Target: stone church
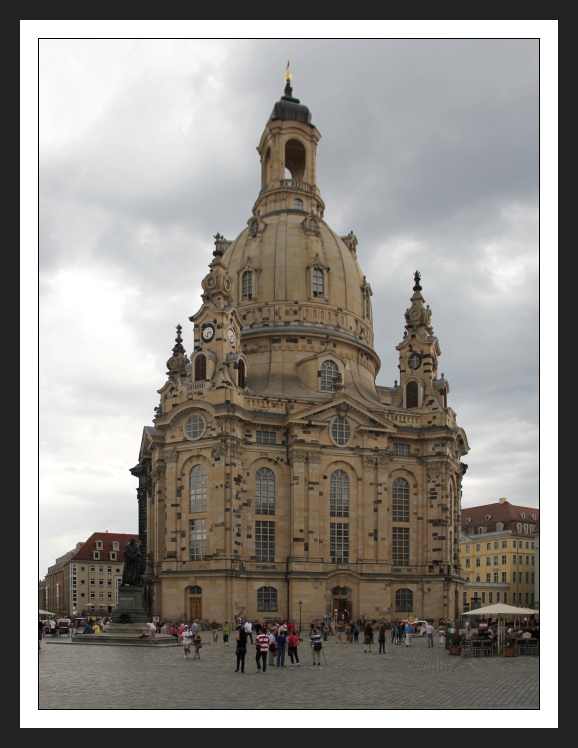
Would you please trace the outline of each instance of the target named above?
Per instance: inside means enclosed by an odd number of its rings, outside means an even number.
[[[201,307],[189,318],[194,327],[194,349],[188,355],[183,346],[180,324],[152,427],[144,427],[138,464],[130,471],[138,478],[139,526],[149,613],[168,619],[289,619],[305,621],[346,610],[355,618],[456,617],[463,582],[459,558],[461,480],[467,466],[460,462],[470,447],[448,403],[449,383],[438,371],[439,341],[433,334],[430,309],[424,301],[419,273],[415,273],[402,341],[398,346],[400,380],[388,388],[374,383],[381,364],[373,345],[372,290],[358,262],[356,235],[338,236],[323,220],[325,206],[317,184],[317,146],[321,136],[311,121],[311,112],[294,97],[289,77],[283,97],[275,104],[258,146],[262,185],[246,226],[233,242],[217,234],[210,270],[202,282]]]

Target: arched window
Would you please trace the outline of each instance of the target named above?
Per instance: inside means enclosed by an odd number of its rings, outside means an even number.
[[[409,381],[406,387],[406,408],[414,408],[418,407],[418,384],[414,381]]]
[[[250,224],[250,233],[252,237],[256,237],[258,235],[260,226],[258,220],[253,220]]]
[[[314,298],[324,298],[324,276],[323,269],[319,268],[313,268],[312,281],[312,294]]]
[[[242,275],[242,290],[241,301],[247,301],[253,299],[253,275],[251,270],[245,270]]]
[[[300,199],[295,199],[294,202],[294,208],[298,210],[303,210],[303,201]]]
[[[257,591],[257,608],[258,612],[273,612],[277,611],[277,589],[269,586],[262,586]]]
[[[195,381],[206,381],[206,356],[203,354],[199,354],[195,359],[195,369],[194,373]]]
[[[238,362],[237,377],[238,383],[238,387],[245,390],[246,384],[246,378],[245,363],[241,358]]]
[[[345,445],[349,441],[351,433],[351,429],[348,421],[342,417],[337,417],[333,422],[331,428],[331,434],[336,443],[340,445]]]
[[[324,362],[321,364],[320,375],[320,387],[322,391],[333,391],[333,382],[334,378],[339,372],[338,365],[333,361],[329,360]]]
[[[207,487],[207,475],[204,466],[200,465],[196,465],[191,469],[189,478],[190,496],[190,506],[189,511],[193,513],[206,511]]]
[[[347,474],[341,470],[337,470],[332,473],[330,480],[330,516],[335,517],[349,517],[349,479]]]
[[[396,612],[404,612],[408,613],[413,611],[413,594],[412,590],[405,588],[396,590],[395,594],[396,608]]]
[[[255,483],[255,513],[263,515],[275,515],[275,477],[273,471],[268,468],[261,468],[256,472]]]
[[[392,492],[392,521],[397,522],[410,522],[409,509],[409,482],[403,478],[397,478],[393,481]]]
[[[307,222],[307,226],[310,231],[314,232],[318,231],[319,227],[318,221],[314,217],[310,217]]]
[[[306,151],[304,146],[298,139],[289,139],[285,145],[285,163],[286,169],[290,172],[290,176],[294,179],[299,180],[303,179],[305,175],[306,161]]]

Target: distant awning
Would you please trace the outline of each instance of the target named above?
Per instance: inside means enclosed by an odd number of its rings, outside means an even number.
[[[532,615],[537,614],[539,611],[527,608],[522,608],[505,604],[498,603],[496,604],[487,606],[466,612],[461,615],[493,616],[500,615],[513,615],[511,616]]]

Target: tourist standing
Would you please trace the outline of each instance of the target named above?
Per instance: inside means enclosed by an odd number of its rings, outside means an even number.
[[[336,632],[337,634],[336,643],[343,643],[342,639],[341,638],[341,632],[343,627],[343,623],[339,620],[336,625]]]
[[[406,648],[411,646],[411,639],[413,634],[415,630],[413,625],[410,621],[405,627],[406,644]]]
[[[380,626],[378,633],[379,653],[379,654],[384,653],[385,653],[385,625],[382,623]]]
[[[371,647],[373,635],[373,627],[370,621],[365,627],[364,634],[364,653],[368,652],[371,653]]]
[[[210,627],[212,634],[212,638],[214,643],[217,643],[218,639],[218,624],[214,618],[211,624],[210,623]]]
[[[310,642],[312,658],[312,665],[315,666],[315,665],[320,666],[320,656],[322,648],[322,638],[317,629],[314,627],[310,635]]]
[[[330,629],[330,627],[326,619],[324,623],[322,629],[323,641],[327,641]]]
[[[239,670],[244,673],[245,660],[247,643],[247,635],[243,627],[240,625],[236,634],[236,651],[237,663],[235,672],[239,672]]]
[[[248,639],[250,639],[251,643],[252,644],[253,644],[252,625],[250,621],[246,621],[244,627],[247,634]]]
[[[182,639],[184,652],[184,659],[191,659],[191,643],[193,639],[193,633],[186,624],[183,629],[182,635]]]
[[[268,633],[269,638],[268,655],[268,663],[271,667],[275,665],[275,659],[277,647],[276,644],[276,630],[273,628],[269,628]]]
[[[224,646],[228,647],[229,645],[229,639],[230,631],[228,621],[225,621],[225,622],[222,629]]]
[[[199,651],[202,646],[202,639],[199,632],[197,631],[193,638],[193,659],[200,659],[200,653]]]
[[[443,648],[445,641],[445,629],[443,625],[440,625],[438,632],[439,636],[439,646]]]
[[[266,672],[267,660],[267,656],[269,648],[269,637],[262,627],[256,627],[256,655],[257,673]]]
[[[433,624],[429,623],[426,627],[427,647],[432,649],[434,645],[433,641],[434,629]]]
[[[288,651],[289,656],[292,665],[297,664],[299,667],[299,659],[297,649],[299,642],[299,637],[292,631],[287,639]]]
[[[276,637],[276,648],[277,653],[276,658],[276,663],[277,667],[285,667],[285,660],[286,644],[287,640],[285,636],[284,629],[282,631],[281,626],[278,634]]]

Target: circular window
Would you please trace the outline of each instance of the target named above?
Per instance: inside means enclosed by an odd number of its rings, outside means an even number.
[[[185,435],[190,439],[195,440],[200,438],[203,434],[205,430],[205,419],[199,415],[193,415],[187,419],[184,429]]]
[[[336,417],[331,426],[331,435],[336,444],[340,445],[344,445],[349,442],[351,435],[351,428],[349,422],[344,417]]]

